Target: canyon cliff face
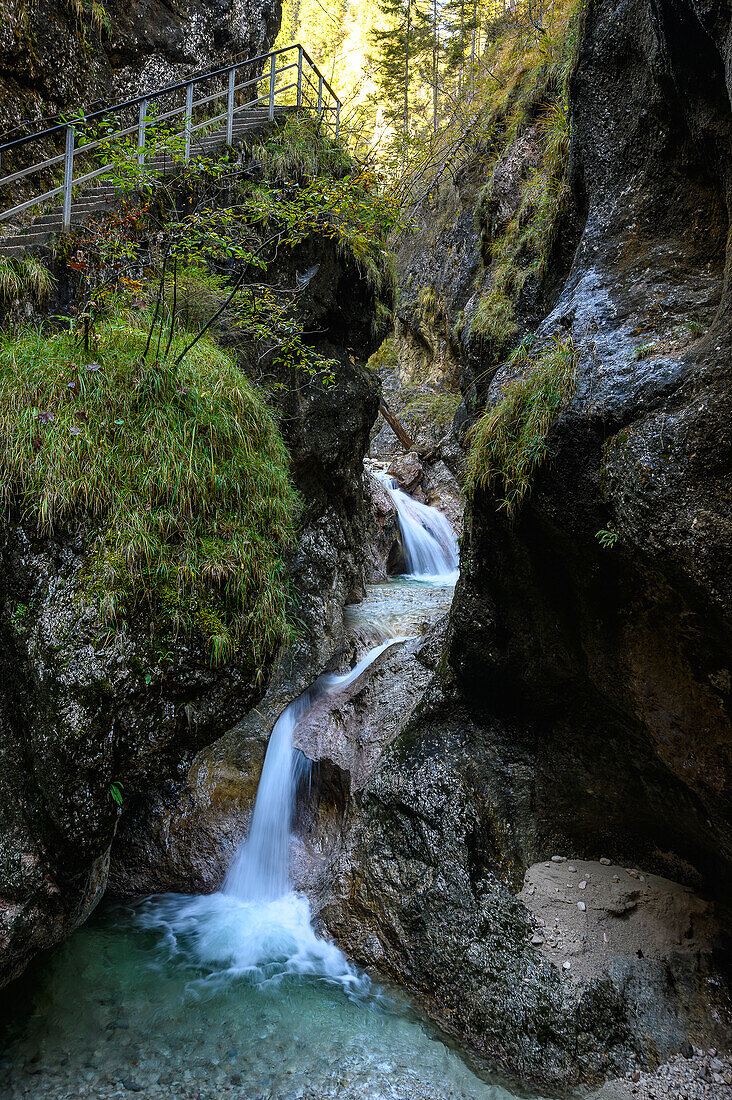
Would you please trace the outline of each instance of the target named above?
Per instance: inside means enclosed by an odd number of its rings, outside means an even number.
[[[125,631],[114,633],[102,621],[83,579],[92,539],[83,523],[50,539],[40,537],[17,515],[2,523],[0,569],[0,633],[4,690],[0,702],[0,982],[16,976],[34,955],[67,936],[89,914],[107,889],[111,862],[114,891],[130,895],[171,888],[193,891],[218,886],[247,817],[271,726],[262,728],[216,776],[221,789],[235,772],[228,822],[220,812],[212,833],[202,826],[191,836],[188,775],[200,751],[236,726],[273,681],[288,701],[318,674],[333,649],[344,603],[361,589],[366,518],[361,466],[378,405],[378,384],[362,364],[374,347],[375,292],[352,262],[338,254],[333,241],[310,239],[283,259],[272,276],[291,286],[296,271],[316,271],[298,304],[306,328],[318,333],[319,351],[340,363],[337,381],[292,372],[274,388],[283,435],[291,455],[292,477],[304,500],[296,550],[289,564],[300,639],[292,649],[256,669],[244,660],[213,669],[207,651],[182,637],[157,645],[144,614]],[[121,785],[121,812],[110,792],[112,783]],[[236,355],[236,337],[220,334]],[[178,829],[171,829],[167,814],[171,807]]]
[[[277,35],[282,12],[279,0],[225,0],[221,3],[191,0],[170,4],[160,2],[128,4],[110,0],[102,6],[63,0],[1,0],[0,11],[0,111],[2,131],[98,103],[102,105],[183,79],[193,71],[222,66],[239,55],[249,58],[268,51]],[[18,134],[31,132],[36,126],[20,126]]]
[[[488,490],[478,490],[466,515],[461,570],[445,657],[420,706],[362,795],[350,847],[336,863],[334,896],[321,912],[324,923],[358,957],[409,983],[444,1024],[508,1070],[560,1087],[663,1059],[686,1039],[721,1042],[729,1035],[729,999],[721,978],[732,856],[730,684],[732,396],[728,231],[731,149],[729,11],[692,2],[593,1],[584,16],[571,90],[570,193],[543,288],[528,288],[516,310],[520,331],[531,329],[544,301],[539,337],[572,340],[577,364],[576,392],[550,430],[549,455],[514,523]],[[631,946],[618,929],[645,905],[650,872],[660,896],[683,896],[683,917],[661,945]],[[460,355],[471,407],[492,403],[515,368],[500,367],[483,341],[467,337]],[[581,895],[574,865],[553,886],[563,902],[546,921],[539,899],[548,889],[553,855],[586,861]],[[702,945],[696,942],[698,904],[713,920]],[[465,248],[466,273],[474,270],[475,252]],[[626,890],[625,900],[609,897],[604,887]]]

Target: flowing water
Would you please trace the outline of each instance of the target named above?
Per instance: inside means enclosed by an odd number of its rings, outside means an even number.
[[[293,730],[315,700],[334,694],[368,672],[368,666],[403,633],[413,633],[448,609],[457,569],[457,544],[444,517],[388,486],[398,510],[409,576],[372,588],[364,604],[350,614],[355,626],[369,622],[385,639],[344,676],[323,675],[281,714],[271,735],[247,839],[233,861],[221,891],[209,896],[167,895],[100,912],[47,959],[37,961],[12,991],[14,1001],[0,1029],[0,1096],[60,1100],[131,1095],[252,1100],[328,1100],[335,1097],[356,1100],[508,1100],[516,1094],[474,1070],[399,993],[354,968],[337,947],[314,933],[307,897],[290,891],[288,870],[292,817],[302,755],[292,748]]]

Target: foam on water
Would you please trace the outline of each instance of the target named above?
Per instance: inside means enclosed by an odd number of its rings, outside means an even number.
[[[368,976],[357,973],[335,945],[317,936],[312,928],[309,901],[304,895],[290,892],[267,902],[245,901],[230,893],[218,892],[212,895],[192,897],[172,894],[145,900],[133,915],[140,928],[156,933],[159,953],[174,965],[184,965],[203,970],[203,976],[196,981],[209,985],[219,985],[240,980],[260,988],[276,985],[285,978],[310,977],[339,986],[350,995],[366,996],[372,986]]]

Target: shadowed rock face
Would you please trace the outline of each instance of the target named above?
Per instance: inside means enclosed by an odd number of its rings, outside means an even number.
[[[589,8],[573,90],[572,170],[576,211],[586,210],[586,225],[566,286],[541,331],[570,334],[578,354],[578,394],[553,428],[550,461],[536,479],[533,496],[511,528],[486,494],[474,502],[454,616],[450,660],[459,687],[477,710],[519,717],[520,736],[532,763],[533,839],[523,847],[526,860],[540,857],[542,846],[562,841],[594,853],[610,844],[617,854],[721,893],[729,886],[732,855],[730,670],[732,512],[730,496],[732,388],[726,242],[732,120],[724,74],[726,37],[689,4],[624,4],[615,11],[600,3]],[[619,534],[615,547],[604,551],[595,535],[610,525]],[[490,388],[492,397],[505,377],[499,371]]]
[[[184,79],[191,72],[220,66],[239,54],[251,57],[269,50],[277,34],[282,14],[279,0],[256,3],[251,0],[186,0],[173,4],[152,0],[148,3],[107,0],[103,5],[109,20],[101,31],[90,25],[88,15],[75,16],[73,3],[62,0],[38,0],[27,4],[4,3],[0,25],[0,118],[3,131],[23,120],[52,116],[99,100],[106,103]]]
[[[593,860],[603,857],[672,879],[720,902],[730,897],[732,846],[730,684],[732,521],[732,355],[727,240],[732,142],[728,11],[687,2],[625,0],[617,6],[598,0],[586,12],[572,88],[571,209],[561,228],[550,277],[556,303],[538,333],[572,338],[577,354],[577,393],[552,428],[549,460],[513,526],[488,492],[479,493],[468,511],[444,674],[437,679],[359,800],[359,816],[321,919],[357,957],[412,985],[447,1026],[509,1070],[560,1086],[653,1062],[678,1048],[686,1034],[717,1044],[729,1035],[728,1002],[717,951],[669,950],[654,966],[622,951],[574,981],[535,960],[530,913],[516,896],[526,868],[558,852]],[[508,373],[489,367],[486,400],[493,401]],[[619,534],[614,548],[604,550],[595,535],[610,526]],[[717,943],[728,918],[716,909]]]

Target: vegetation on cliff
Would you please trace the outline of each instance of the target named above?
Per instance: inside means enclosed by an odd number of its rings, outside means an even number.
[[[89,222],[64,242],[67,270],[76,280],[75,303],[61,330],[21,327],[0,345],[0,482],[6,508],[18,507],[44,533],[80,521],[93,527],[87,581],[115,623],[143,606],[166,632],[194,631],[206,641],[215,664],[238,655],[260,665],[290,633],[288,579],[283,557],[294,542],[297,502],[272,396],[252,382],[295,369],[325,385],[336,382],[337,361],[323,354],[304,323],[301,303],[318,268],[310,259],[329,242],[360,269],[377,305],[389,270],[383,242],[396,214],[374,180],[306,118],[294,115],[251,149],[250,171],[243,175],[227,154],[191,165],[179,181],[156,182],[119,153],[115,181],[131,198],[98,222]],[[8,278],[43,285],[37,272],[8,266]],[[231,357],[215,344],[216,335],[231,345]],[[310,267],[297,259],[301,247]]]
[[[483,253],[484,271],[479,302],[471,321],[471,332],[489,339],[495,352],[505,351],[516,332],[515,305],[522,290],[532,275],[539,283],[544,279],[561,209],[568,195],[567,181],[570,123],[568,97],[568,81],[576,48],[580,6],[577,0],[562,0],[545,26],[526,37],[506,33],[495,42],[494,86],[488,94],[482,127],[489,156],[487,170],[488,180],[475,213],[485,241]],[[498,212],[496,168],[513,156],[518,162],[520,197],[508,221],[502,225]],[[523,165],[512,149],[521,137],[527,137],[531,150]]]
[[[496,399],[483,413],[471,430],[466,483],[467,491],[473,493],[477,487],[490,488],[502,495],[499,505],[512,518],[530,491],[534,473],[548,455],[548,439],[551,426],[566,400],[574,391],[576,367],[575,349],[570,338],[549,340],[533,351],[533,338],[526,338],[510,356],[505,366],[520,373],[503,386]]]
[[[288,634],[288,590],[283,555],[293,539],[296,496],[289,477],[288,458],[272,413],[239,367],[207,338],[198,342],[179,364],[174,363],[188,336],[175,334],[170,358],[144,362],[149,318],[117,315],[100,325],[91,354],[84,354],[72,333],[45,334],[31,327],[0,343],[0,483],[5,507],[17,506],[44,534],[83,518],[95,527],[87,578],[111,619],[118,622],[144,601],[170,631],[196,629],[208,642],[214,662],[226,661],[243,643],[256,663]]]

